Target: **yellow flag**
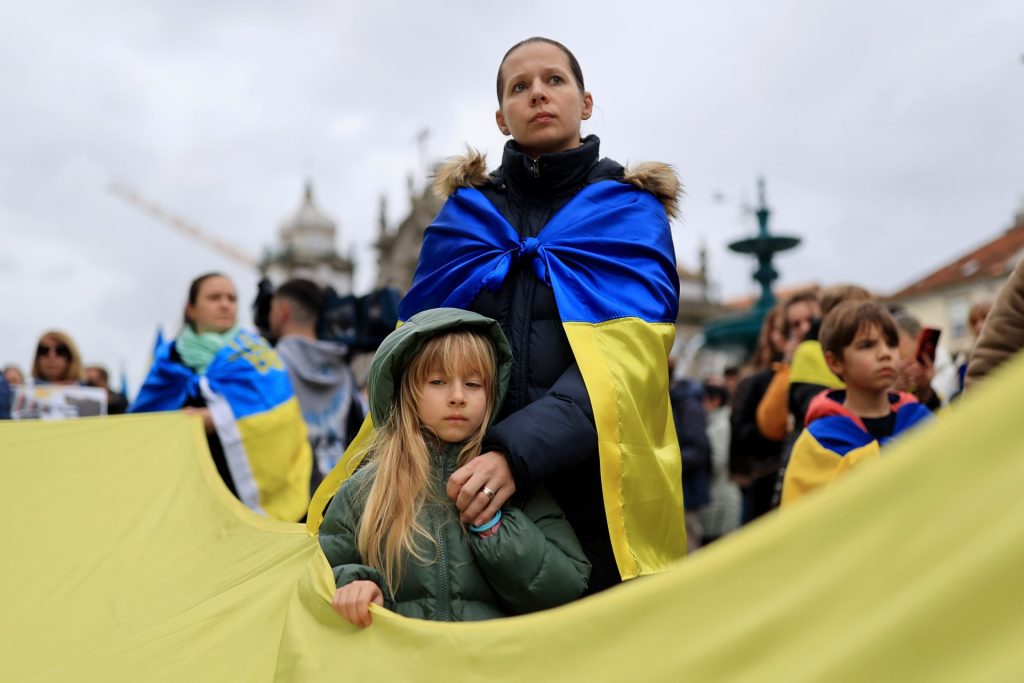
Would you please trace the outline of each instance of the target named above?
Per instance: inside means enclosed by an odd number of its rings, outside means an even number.
[[[663,571],[549,612],[488,622],[449,624],[408,620],[374,607],[374,624],[365,630],[350,626],[331,610],[332,576],[314,538],[301,526],[261,518],[228,495],[211,464],[198,420],[175,414],[0,424],[0,681],[473,681],[533,680],[554,681],[1024,681],[1024,495],[1024,422],[1018,416],[1024,357],[967,395],[948,419],[934,421],[889,447],[879,460],[785,510],[768,516]]]

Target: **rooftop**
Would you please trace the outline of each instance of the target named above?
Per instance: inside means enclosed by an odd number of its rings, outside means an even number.
[[[1024,210],[1016,215],[1014,225],[996,237],[935,270],[891,295],[893,299],[906,298],[925,294],[940,289],[969,282],[974,280],[1005,277],[1015,266],[1024,252]]]

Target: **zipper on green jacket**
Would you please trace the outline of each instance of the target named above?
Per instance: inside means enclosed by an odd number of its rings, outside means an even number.
[[[444,530],[444,524],[447,518],[446,511],[441,505],[434,505],[436,512],[434,521],[435,539],[438,550],[438,616],[440,621],[453,621],[451,598],[450,576],[448,570],[447,548]],[[440,494],[445,495],[447,474],[447,452],[443,452],[439,460],[439,480]]]

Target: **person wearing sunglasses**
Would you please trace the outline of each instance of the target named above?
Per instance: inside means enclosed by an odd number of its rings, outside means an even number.
[[[59,384],[68,385],[81,384],[83,373],[81,357],[75,344],[67,334],[57,330],[47,330],[40,338],[37,345],[31,374],[36,384]]]

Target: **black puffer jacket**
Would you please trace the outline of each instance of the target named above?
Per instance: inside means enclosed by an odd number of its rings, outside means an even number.
[[[502,414],[485,438],[484,449],[505,452],[518,490],[528,491],[543,480],[563,509],[593,567],[590,592],[606,588],[620,581],[609,537],[602,496],[596,432],[590,400],[559,316],[552,289],[536,279],[528,262],[516,263],[502,286],[496,292],[482,291],[470,309],[499,321],[513,349],[514,363],[508,396]],[[477,187],[523,237],[536,236],[556,213],[584,187],[602,180],[622,180],[625,169],[614,161],[599,158],[599,138],[590,135],[578,149],[541,156],[536,162],[521,152],[513,140],[506,145],[501,167],[491,174],[484,185]]]

